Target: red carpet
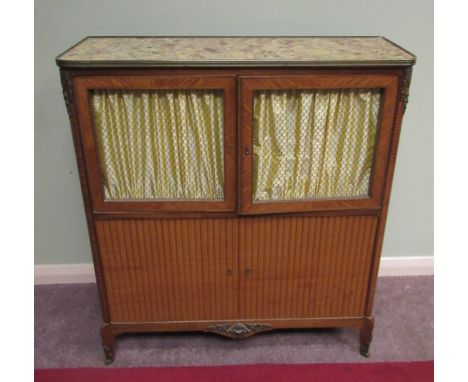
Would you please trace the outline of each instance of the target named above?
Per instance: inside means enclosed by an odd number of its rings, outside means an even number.
[[[85,381],[100,382],[126,382],[130,381],[157,382],[203,382],[207,381],[216,382],[240,381],[245,382],[288,382],[295,381],[346,382],[407,382],[434,381],[434,361],[426,361],[422,362],[401,362],[337,364],[283,365],[250,365],[203,367],[173,367],[151,368],[87,368],[65,369],[43,369],[35,370],[35,382],[81,382]]]

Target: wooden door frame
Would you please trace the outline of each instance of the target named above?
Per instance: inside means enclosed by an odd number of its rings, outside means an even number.
[[[79,129],[83,145],[84,159],[90,187],[93,210],[97,212],[113,212],[117,213],[136,212],[222,212],[235,211],[236,207],[236,119],[236,77],[231,75],[207,76],[189,74],[191,75],[152,75],[144,76],[130,75],[117,77],[108,75],[96,76],[77,76],[73,78],[73,87],[75,91],[79,122]],[[142,201],[116,200],[105,200],[102,179],[102,173],[100,168],[90,101],[90,91],[98,89],[210,89],[223,91],[224,133],[224,201],[169,200],[146,200]]]
[[[238,103],[240,114],[239,120],[238,157],[239,168],[238,185],[238,213],[245,214],[283,213],[294,212],[348,210],[379,210],[382,204],[386,170],[396,107],[399,84],[399,76],[390,74],[379,74],[362,72],[358,74],[339,74],[335,73],[325,74],[291,75],[239,76],[239,99]],[[381,106],[371,178],[369,198],[355,199],[305,200],[253,203],[252,199],[253,195],[253,94],[256,90],[283,89],[345,89],[348,88],[382,88],[384,94]]]

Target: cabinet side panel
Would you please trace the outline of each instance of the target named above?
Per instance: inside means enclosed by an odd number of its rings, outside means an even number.
[[[160,220],[140,219],[98,220],[96,225],[106,284],[112,322],[144,322],[167,321],[216,320],[237,319],[237,274],[235,265],[237,261],[237,219],[164,219]]]
[[[240,319],[350,317],[362,316],[364,312],[369,275],[377,222],[377,216],[338,216],[336,217],[277,217],[241,219],[239,225],[240,247],[239,251],[240,265]]]

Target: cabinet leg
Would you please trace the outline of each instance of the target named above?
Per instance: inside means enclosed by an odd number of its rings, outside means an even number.
[[[105,364],[107,365],[111,364],[114,360],[114,343],[115,337],[112,331],[112,329],[111,324],[107,323],[104,323],[101,328],[101,338],[103,350],[105,354]]]
[[[371,317],[366,317],[363,319],[363,323],[361,328],[360,331],[360,354],[365,357],[369,357],[369,349],[372,338],[373,329],[374,327],[374,319],[371,315]]]

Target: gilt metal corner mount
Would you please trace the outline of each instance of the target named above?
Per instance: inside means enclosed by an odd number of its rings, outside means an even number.
[[[402,80],[401,91],[401,100],[403,108],[403,114],[406,110],[406,109],[409,97],[409,89],[411,81],[412,73],[412,68],[407,68],[405,72],[404,76]]]
[[[61,75],[62,91],[67,111],[68,114],[70,119],[72,118],[72,113],[71,108],[74,101],[73,98],[73,83],[71,75],[67,72],[62,70]]]

